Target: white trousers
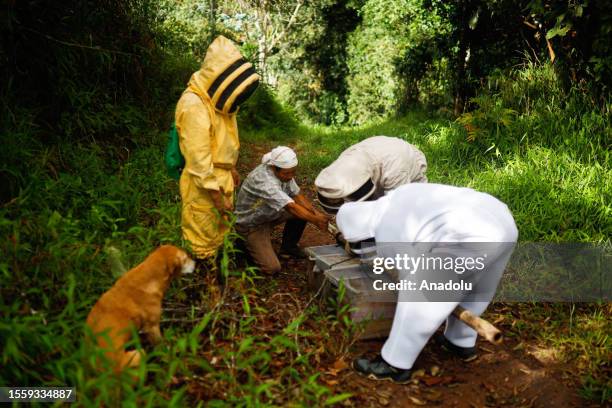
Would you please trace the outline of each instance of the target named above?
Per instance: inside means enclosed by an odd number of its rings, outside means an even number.
[[[477,272],[487,279],[474,280],[472,292],[486,292],[486,296],[479,296],[478,301],[460,300],[458,295],[455,301],[442,302],[418,301],[420,296],[425,299],[423,295],[400,292],[392,327],[389,337],[383,346],[381,354],[384,360],[395,367],[403,369],[410,369],[429,339],[446,319],[446,326],[444,334],[449,341],[460,347],[472,347],[476,344],[477,332],[450,314],[459,305],[478,316],[484,312],[492,299],[496,288],[513,251],[515,245],[507,243],[511,240],[515,242],[517,237],[515,229],[510,231],[506,243],[499,245],[499,251],[489,258],[484,270]],[[471,249],[472,255],[477,255],[475,250]],[[490,249],[492,244],[488,244]]]

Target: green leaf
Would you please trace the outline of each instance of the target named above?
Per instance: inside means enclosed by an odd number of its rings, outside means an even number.
[[[243,295],[243,308],[246,315],[250,315],[251,311],[249,302],[248,298],[245,293],[245,295]]]
[[[172,399],[169,401],[168,406],[171,407],[177,407],[184,406],[184,403],[183,398],[185,394],[186,390],[186,388],[184,387],[177,391],[174,391]]]
[[[569,31],[571,29],[571,25],[567,25],[563,27],[555,27],[548,31],[546,35],[547,40],[548,39],[552,39],[556,36],[562,37],[566,35]]]
[[[245,339],[241,342],[238,350],[238,354],[241,354],[246,350],[252,345],[254,341],[254,336],[253,338],[252,336]]]
[[[324,404],[325,406],[332,405],[345,400],[351,397],[353,395],[349,393],[342,393],[333,396],[327,399],[326,400]]]
[[[480,7],[479,7],[470,19],[468,24],[470,29],[473,30],[476,28],[477,23],[479,19]]]
[[[582,17],[584,8],[583,7],[582,5],[577,5],[575,9],[574,13],[576,17]]]

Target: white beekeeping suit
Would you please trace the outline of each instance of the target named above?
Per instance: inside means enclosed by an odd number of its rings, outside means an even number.
[[[391,332],[381,352],[383,358],[388,364],[401,369],[410,369],[428,340],[446,319],[445,337],[456,346],[467,348],[475,345],[477,333],[450,314],[458,304],[478,316],[482,314],[490,302],[516,242],[518,234],[513,217],[505,204],[490,195],[469,189],[443,185],[418,183],[401,186],[389,194],[375,201],[343,204],[337,215],[337,226],[350,243],[374,237],[376,242],[377,255],[381,257],[394,257],[399,253],[417,256],[423,253],[449,256],[454,258],[483,256],[482,251],[487,252],[485,267],[476,272],[474,294],[480,290],[483,295],[475,299],[469,294],[459,293],[459,297],[444,301],[430,301],[419,292],[400,291]],[[407,278],[407,271],[399,271],[399,280]]]
[[[375,136],[364,140],[348,148],[329,166],[322,170],[316,179],[315,184],[321,204],[328,212],[336,211],[344,201],[359,201],[376,199],[401,185],[416,182],[428,182],[425,174],[427,165],[425,156],[419,149],[402,139],[385,136]]]

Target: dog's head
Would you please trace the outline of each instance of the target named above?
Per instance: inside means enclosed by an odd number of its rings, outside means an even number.
[[[183,250],[177,247],[170,245],[164,245],[157,249],[165,256],[170,276],[173,278],[181,274],[188,274],[194,272],[195,268],[195,261]]]

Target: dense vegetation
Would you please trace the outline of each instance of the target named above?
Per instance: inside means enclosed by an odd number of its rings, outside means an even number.
[[[178,188],[163,170],[163,148],[174,105],[188,78],[197,67],[210,40],[219,32],[239,42],[246,56],[255,62],[267,82],[240,112],[241,135],[246,144],[288,143],[300,150],[300,182],[307,183],[345,147],[374,133],[399,136],[419,146],[428,156],[430,181],[470,186],[494,194],[507,203],[515,215],[522,241],[593,242],[609,245],[612,234],[612,174],[610,170],[612,47],[612,10],[608,1],[544,1],[468,0],[457,2],[427,0],[199,1],[140,0],[8,2],[0,15],[1,128],[0,173],[0,385],[76,384],[85,406],[118,398],[141,404],[181,406],[194,399],[232,405],[333,403],[345,399],[317,379],[320,360],[333,361],[349,349],[354,330],[343,308],[286,306],[284,315],[266,300],[282,283],[263,283],[256,273],[239,262],[229,238],[222,259],[223,271],[231,276],[225,291],[218,293],[203,270],[197,281],[176,283],[170,292],[164,343],[149,353],[149,364],[135,387],[107,376],[95,377],[89,367],[92,358],[82,343],[83,321],[94,300],[129,266],[135,265],[158,243],[180,243]],[[574,363],[584,396],[602,403],[612,398],[610,303],[587,305],[536,305],[511,332],[557,348],[564,361]],[[551,324],[540,327],[545,316]]]

